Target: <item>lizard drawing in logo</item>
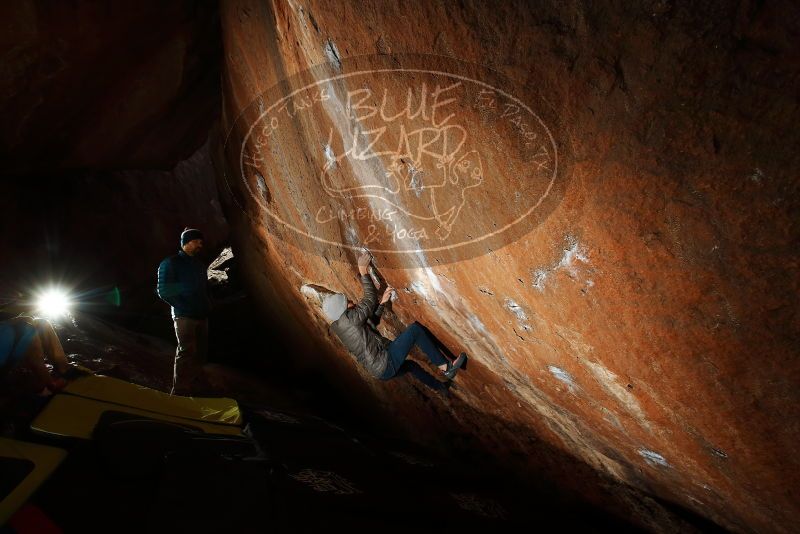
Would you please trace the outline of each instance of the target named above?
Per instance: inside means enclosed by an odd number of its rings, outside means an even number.
[[[329,139],[325,150],[327,161],[322,170],[320,180],[325,191],[334,198],[364,198],[382,201],[414,220],[431,225],[440,240],[445,240],[450,234],[466,203],[468,191],[480,186],[484,180],[482,160],[477,150],[465,148],[467,133],[463,126],[452,124],[420,127],[409,131],[403,123],[392,132],[386,124],[371,130],[363,130],[359,123],[353,119],[350,136],[350,147],[335,157],[332,150],[333,128],[329,132]],[[376,150],[380,144],[392,146],[394,150]]]

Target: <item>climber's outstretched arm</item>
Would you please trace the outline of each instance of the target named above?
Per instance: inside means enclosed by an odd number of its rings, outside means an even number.
[[[387,286],[382,296],[381,300],[376,309],[370,320],[373,324],[376,328],[380,322],[386,304],[391,298],[391,294],[394,289],[390,286]]]
[[[362,324],[374,314],[378,299],[376,290],[372,281],[369,275],[369,266],[371,259],[370,253],[364,252],[357,259],[359,272],[364,294],[362,298],[354,308],[357,322]]]

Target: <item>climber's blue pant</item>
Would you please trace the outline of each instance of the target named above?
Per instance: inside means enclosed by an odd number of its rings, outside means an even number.
[[[446,360],[438,348],[433,340],[419,323],[416,322],[411,325],[394,340],[387,348],[389,359],[387,367],[381,379],[386,380],[396,375],[403,364],[412,348],[415,344],[425,353],[427,357],[434,365],[439,366],[446,363]]]

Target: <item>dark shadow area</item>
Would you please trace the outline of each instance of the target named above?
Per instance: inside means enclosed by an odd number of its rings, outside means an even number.
[[[67,532],[112,528],[117,532],[190,530],[194,532],[245,532],[270,530],[274,528],[300,530],[330,526],[357,528],[380,527],[382,531],[397,532],[410,530],[447,532],[525,528],[534,517],[538,528],[587,532],[636,532],[628,524],[594,508],[565,498],[565,494],[546,484],[521,484],[496,472],[491,464],[470,462],[456,455],[438,456],[410,443],[344,429],[321,418],[251,406],[245,410],[248,432],[244,438],[220,438],[199,434],[190,427],[168,425],[145,418],[132,419],[110,411],[99,422],[92,441],[49,439],[28,435],[27,439],[67,448],[69,457],[31,501]],[[91,513],[86,513],[86,503],[92,503]]]
[[[411,360],[406,360],[395,375],[395,379],[402,376],[407,376],[418,381],[435,392],[445,392],[449,390],[449,383],[441,381],[427,371],[419,364]]]

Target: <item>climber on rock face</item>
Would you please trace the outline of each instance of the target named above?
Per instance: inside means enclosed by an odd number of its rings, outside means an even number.
[[[448,379],[452,380],[467,358],[464,352],[452,363],[444,356],[424,327],[416,322],[409,326],[392,342],[375,331],[375,326],[379,321],[385,305],[390,299],[393,288],[389,285],[385,290],[379,304],[376,289],[369,274],[370,256],[367,252],[358,257],[358,269],[365,296],[356,304],[340,293],[329,295],[324,299],[322,306],[324,314],[336,335],[355,358],[371,375],[382,380],[389,380],[397,374],[415,343],[426,355],[431,362],[439,368]]]
[[[196,386],[201,387],[207,385],[203,368],[207,358],[208,328],[208,316],[211,308],[207,287],[207,269],[197,256],[203,247],[203,235],[199,230],[186,228],[181,235],[181,249],[178,253],[163,260],[159,266],[157,290],[158,296],[170,305],[178,346],[176,352],[174,364],[172,393],[189,394]]]

